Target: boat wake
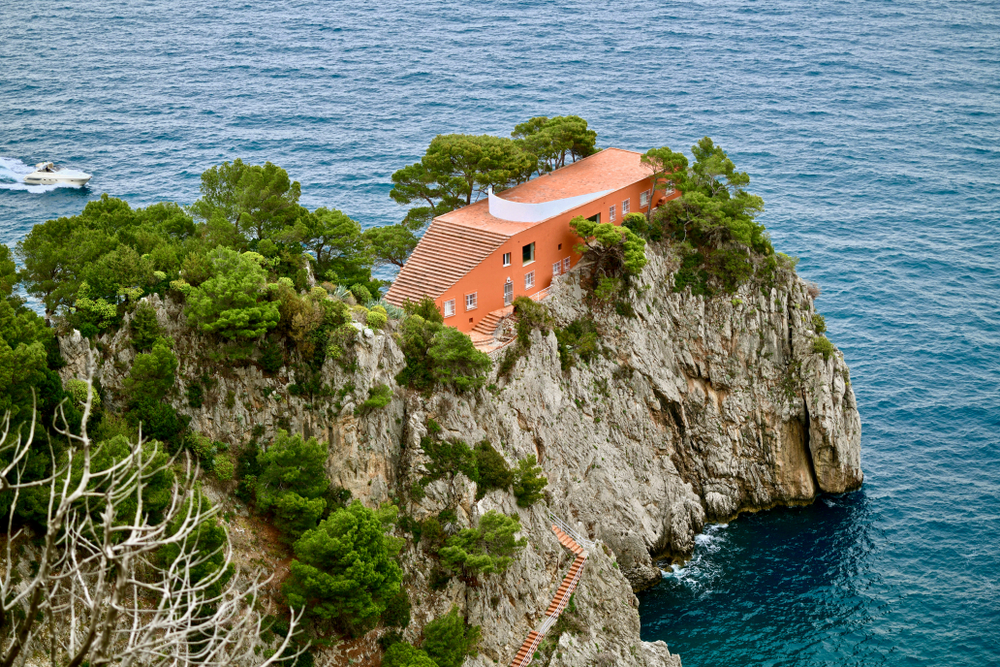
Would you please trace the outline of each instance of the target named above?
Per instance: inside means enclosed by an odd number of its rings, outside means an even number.
[[[80,189],[85,186],[79,186],[62,183],[58,184],[36,185],[29,185],[23,182],[26,175],[33,172],[34,168],[17,159],[0,156],[0,190],[25,191],[32,193],[40,193],[49,192],[61,188]]]

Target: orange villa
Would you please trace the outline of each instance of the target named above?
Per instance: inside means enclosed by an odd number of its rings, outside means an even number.
[[[493,194],[471,205],[436,217],[386,294],[386,300],[401,307],[406,300],[416,301],[426,296],[432,298],[443,315],[445,323],[467,333],[474,331],[491,338],[493,330],[516,296],[541,297],[556,277],[568,271],[581,257],[573,248],[580,241],[568,224],[576,216],[618,224],[629,212],[642,212],[680,194],[651,191],[651,169],[640,162],[641,153],[609,147],[586,158],[504,191],[501,195]]]

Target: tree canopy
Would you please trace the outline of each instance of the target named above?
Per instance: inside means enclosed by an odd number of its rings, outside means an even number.
[[[572,162],[597,152],[596,143],[597,133],[589,129],[587,121],[577,115],[550,117],[539,116],[517,125],[511,135],[528,152],[537,158],[537,170],[539,174],[550,172],[567,164],[568,157]]]
[[[490,510],[480,520],[478,526],[461,531],[447,540],[447,545],[439,553],[444,563],[468,576],[503,572],[509,567],[515,555],[526,546],[527,542],[525,538],[516,539],[515,535],[522,529],[517,518]]]
[[[263,267],[266,261],[260,254],[249,252],[241,253],[227,248],[219,247],[207,255],[211,276],[199,285],[191,288],[187,296],[186,313],[189,323],[205,333],[217,334],[227,339],[254,338],[277,326],[280,317],[277,303],[266,300],[267,273]]]

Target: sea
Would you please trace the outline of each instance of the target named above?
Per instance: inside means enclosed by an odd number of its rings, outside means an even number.
[[[392,172],[417,160],[436,133],[505,134],[534,115],[581,115],[598,133],[598,144],[641,150],[664,145],[687,153],[699,138],[710,135],[751,178],[751,189],[765,198],[764,221],[778,250],[800,258],[799,273],[823,289],[817,304],[849,366],[863,424],[864,488],[852,494],[822,497],[809,507],[767,511],[706,528],[689,563],[666,569],[661,583],[639,596],[643,640],[665,640],[687,667],[874,665],[1000,666],[1000,2],[972,0],[607,1],[521,0],[466,2],[249,0],[53,0],[44,3],[3,2],[0,8],[0,243],[16,244],[36,223],[74,213],[105,191],[138,207],[165,200],[189,204],[197,198],[201,171],[232,158],[279,164],[302,184],[302,204],[339,208],[367,226],[397,223],[405,211],[388,197]],[[21,179],[34,163],[51,160],[94,174],[86,188],[24,186]]]

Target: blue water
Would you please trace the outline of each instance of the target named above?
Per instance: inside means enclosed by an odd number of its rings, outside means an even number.
[[[418,158],[436,132],[503,133],[532,115],[580,114],[599,132],[599,144],[641,149],[662,145],[685,150],[704,134],[714,137],[751,176],[768,205],[764,219],[779,249],[801,257],[800,273],[824,288],[818,304],[849,363],[863,421],[865,487],[859,493],[736,520],[701,537],[694,560],[642,598],[643,637],[666,640],[688,667],[760,665],[1000,665],[1000,155],[1000,4],[993,2],[607,2],[600,9],[584,2],[358,3],[311,0],[238,3],[153,0],[127,3],[92,0],[85,2],[2,3],[0,22],[0,241],[13,244],[36,222],[80,211],[85,201],[106,191],[140,206],[162,200],[192,202],[203,170],[225,159],[277,162],[303,183],[303,204],[339,207],[367,226],[398,221],[403,213],[387,196],[392,171]],[[16,174],[46,158],[94,172],[90,188],[23,188]]]

